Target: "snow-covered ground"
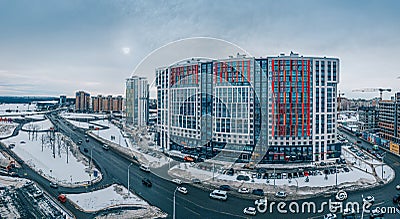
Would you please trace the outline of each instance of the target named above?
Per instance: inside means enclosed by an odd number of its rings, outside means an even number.
[[[18,125],[17,123],[0,122],[0,138],[3,138],[11,136],[14,130]]]
[[[54,127],[54,126],[50,120],[48,119],[45,120],[36,122],[31,122],[24,125],[22,129],[25,130],[29,130],[34,131],[32,130],[39,131],[45,131],[50,130],[50,128]]]
[[[73,125],[77,127],[85,129],[89,129],[89,127],[97,128],[101,128],[101,127],[90,123],[77,121],[69,119],[66,120],[71,123]]]
[[[60,183],[65,185],[74,184],[81,184],[85,183],[91,179],[93,179],[93,174],[89,175],[87,170],[89,165],[86,165],[86,161],[80,153],[75,150],[72,153],[70,149],[68,152],[68,163],[66,162],[67,158],[66,147],[62,140],[59,148],[57,141],[60,137],[66,139],[67,137],[58,133],[60,135],[56,138],[55,157],[53,157],[53,151],[47,139],[44,144],[42,152],[42,140],[41,142],[42,134],[46,140],[46,134],[42,133],[38,133],[36,138],[29,136],[28,132],[21,131],[18,136],[12,137],[2,141],[7,145],[11,143],[15,143],[15,147],[13,151],[30,166],[34,168],[38,172],[45,177],[54,179]],[[100,177],[99,173],[98,177]]]
[[[27,180],[28,182],[29,180],[21,178],[12,177],[4,176],[0,176],[0,187],[15,186],[13,187],[18,188],[26,184]]]
[[[395,173],[394,170],[387,165],[384,165],[383,168],[384,173],[383,178],[386,182],[387,181],[395,177]],[[378,165],[380,166],[376,166],[375,169],[375,170],[377,174],[377,178],[378,176],[381,180],[382,178],[382,165]]]
[[[38,120],[44,120],[45,119],[44,114],[31,114],[33,115],[28,115],[24,117],[26,118]]]
[[[103,189],[87,193],[75,194],[66,194],[67,198],[73,202],[77,206],[84,211],[89,212],[93,212],[109,208],[114,208],[122,206],[130,206],[139,207],[139,210],[131,210],[130,218],[141,218],[134,215],[139,215],[146,218],[153,218],[160,217],[164,215],[158,208],[150,206],[148,203],[131,192],[128,193],[128,190],[123,186],[115,184]]]
[[[36,110],[36,104],[0,104],[0,114],[2,115],[7,114],[11,115],[12,114],[18,114],[22,112],[32,112]]]
[[[109,128],[92,132],[93,134],[98,136],[104,139],[120,145],[123,147],[129,147],[128,142],[129,139],[125,138],[118,127],[111,123],[111,122],[99,120],[100,121],[95,121],[92,123],[103,125],[102,123],[106,123]]]
[[[94,114],[76,113],[68,113],[64,112],[60,114],[63,118],[70,119],[97,119],[106,118],[107,116],[108,115],[100,114]]]

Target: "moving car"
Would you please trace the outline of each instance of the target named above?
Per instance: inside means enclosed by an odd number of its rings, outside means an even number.
[[[149,166],[145,165],[141,165],[140,168],[140,170],[147,172],[150,172],[150,170]]]
[[[85,138],[87,139],[84,141],[89,142],[89,138]]]
[[[79,145],[83,144],[82,143],[82,140],[80,140],[76,143]]]
[[[109,150],[109,146],[106,144],[105,144],[101,147],[105,150]]]
[[[142,180],[142,184],[148,187],[151,187],[152,186],[152,182],[147,178],[143,178]]]
[[[400,190],[400,184],[397,184],[396,187],[397,190]]]
[[[246,194],[250,193],[250,190],[249,189],[245,187],[242,187],[238,189],[238,192],[242,194]]]
[[[197,178],[193,178],[192,181],[193,184],[201,184],[201,181]]]
[[[336,219],[337,218],[336,214],[332,213],[327,213],[329,214],[324,215],[324,219]]]
[[[243,211],[244,214],[251,215],[256,215],[256,209],[253,207],[246,207]]]
[[[177,178],[173,179],[172,178],[172,182],[173,182],[179,185],[183,183],[182,182],[180,179],[175,179]]]
[[[255,206],[264,205],[266,204],[266,199],[264,198],[260,198],[262,199],[257,199],[255,202]]]
[[[287,196],[286,192],[282,191],[280,191],[276,193],[275,196],[275,197],[282,198],[286,198]]]
[[[373,196],[368,196],[364,198],[363,197],[363,202],[367,202],[373,204],[375,200]]]
[[[381,210],[378,208],[374,208],[376,209],[371,210],[370,217],[371,218],[383,217],[384,215],[383,211],[382,213]]]
[[[218,190],[214,190],[214,191],[210,193],[209,197],[215,199],[226,201],[228,197],[227,196],[227,192],[225,191]]]
[[[65,195],[64,194],[60,194],[58,197],[58,199],[61,203],[65,203],[67,199]]]
[[[183,194],[187,194],[188,192],[186,188],[184,187],[178,187],[177,190]]]
[[[400,201],[400,194],[396,194],[393,198],[393,203],[399,203]]]
[[[58,184],[55,182],[50,182],[50,187],[57,189],[58,188]]]

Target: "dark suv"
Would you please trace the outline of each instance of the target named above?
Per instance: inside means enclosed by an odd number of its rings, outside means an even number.
[[[152,185],[151,181],[147,178],[143,178],[142,180],[142,184],[148,187],[151,187]]]
[[[230,191],[231,189],[232,188],[228,185],[221,185],[219,188],[220,190],[225,191]]]
[[[252,192],[252,194],[259,196],[264,196],[264,192],[263,189],[254,189]]]

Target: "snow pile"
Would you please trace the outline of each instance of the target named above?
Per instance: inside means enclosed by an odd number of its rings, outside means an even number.
[[[35,122],[31,122],[24,125],[22,129],[24,130],[35,131],[45,131],[49,130],[54,127],[51,121],[47,119],[46,120]]]
[[[123,186],[114,184],[106,188],[88,193],[72,194],[66,194],[67,198],[71,200],[74,204],[84,211],[88,212],[92,212],[102,210],[102,209],[118,207],[123,206],[133,206],[146,208],[149,207],[149,204],[131,192],[130,191],[128,195],[128,190]]]
[[[93,134],[98,136],[101,138],[122,146],[123,147],[129,147],[128,142],[129,139],[124,137],[124,135],[123,135],[118,127],[111,123],[107,123],[109,127],[108,129],[98,130],[100,131],[94,131],[92,132]],[[92,122],[96,124],[103,125],[100,123],[104,123],[104,121],[100,122],[98,121]]]
[[[25,185],[29,180],[21,178],[10,177],[6,176],[0,176],[0,187],[4,187],[13,186],[16,188],[19,188]]]
[[[65,141],[68,138],[58,132],[55,137],[54,150],[49,141],[51,139],[47,134],[41,133],[34,135],[21,131],[18,135],[2,141],[7,145],[11,143],[15,143],[15,148],[11,149],[30,166],[45,177],[54,179],[60,183],[65,185],[85,183],[93,179],[93,175],[91,172],[87,171],[88,167],[86,159],[76,149],[72,150],[70,146],[68,152],[68,163],[66,162],[67,158],[67,145],[72,145],[69,140]],[[42,148],[42,137],[43,139],[43,151]]]
[[[11,136],[14,130],[18,125],[19,124],[14,123],[10,123],[0,122],[0,138],[3,138]]]
[[[70,119],[95,119],[106,118],[107,116],[108,115],[100,114],[94,114],[76,113],[68,113],[64,112],[60,114],[63,118]]]
[[[110,214],[105,213],[95,217],[97,219],[129,219],[133,218],[140,219],[145,219],[162,218],[166,218],[168,215],[166,213],[162,213],[157,207],[151,206],[145,209],[143,208],[135,210],[122,210],[118,212],[114,213],[108,213]]]

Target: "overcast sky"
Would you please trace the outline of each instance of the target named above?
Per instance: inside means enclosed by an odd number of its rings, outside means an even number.
[[[272,56],[293,51],[303,55],[336,57],[340,58],[341,66],[339,89],[348,97],[376,97],[379,93],[352,93],[351,89],[382,87],[400,91],[400,71],[398,67],[400,60],[400,1],[356,1],[323,1],[319,0],[313,1],[214,1],[129,1],[125,0],[95,1],[15,1],[0,1],[0,95],[62,95],[73,96],[76,90],[85,90],[93,95],[102,94],[124,94],[125,81],[133,72],[141,61],[153,51],[173,41],[193,37],[209,37],[221,39],[237,45],[255,57],[264,56]],[[227,50],[220,53],[210,52],[211,58],[226,58]],[[138,73],[154,79],[154,71]],[[206,56],[203,51],[197,56]],[[176,54],[185,51],[174,50]],[[220,55],[225,57],[214,57]]]

